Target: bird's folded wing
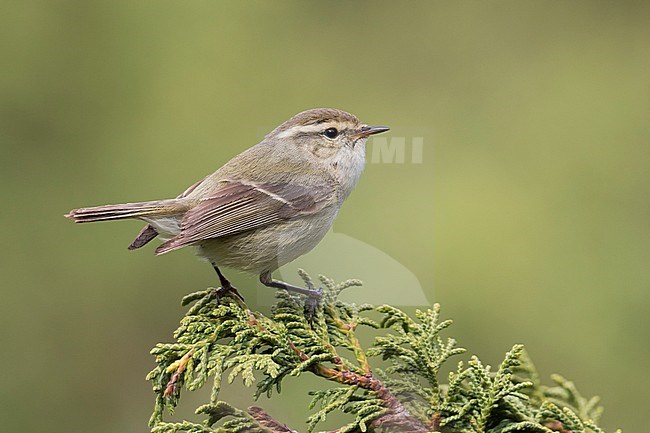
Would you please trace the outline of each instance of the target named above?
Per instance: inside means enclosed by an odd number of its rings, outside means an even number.
[[[210,196],[201,200],[198,205],[188,211],[181,222],[181,231],[177,236],[162,244],[156,250],[156,254],[161,254],[202,240],[231,235],[254,229],[285,220],[316,213],[335,199],[335,191],[333,185],[324,185],[317,187],[283,183],[273,184],[252,183],[232,180],[223,182],[221,187]]]

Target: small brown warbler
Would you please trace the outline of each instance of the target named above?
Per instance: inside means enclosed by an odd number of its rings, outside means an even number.
[[[199,255],[210,262],[218,274],[222,291],[236,291],[220,270],[219,265],[259,274],[261,283],[270,287],[285,289],[312,296],[317,292],[272,279],[271,272],[313,249],[329,230],[343,202],[353,190],[364,168],[366,139],[371,135],[387,131],[389,127],[365,125],[354,115],[337,109],[321,108],[301,112],[274,129],[259,143],[233,158],[215,172],[191,186],[177,198],[75,209],[65,215],[78,223],[136,218],[147,223],[128,249],[140,248],[158,236],[165,241],[154,250],[158,255],[187,246],[197,246]]]

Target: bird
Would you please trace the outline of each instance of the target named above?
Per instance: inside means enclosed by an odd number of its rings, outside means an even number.
[[[335,108],[317,108],[300,112],[275,128],[257,144],[234,157],[213,173],[192,185],[176,198],[81,208],[72,210],[64,216],[78,223],[132,219],[138,219],[147,223],[127,249],[139,249],[158,237],[164,241],[155,250],[156,256],[189,246],[196,247],[198,256],[207,260],[219,276],[221,295],[231,291],[242,298],[222,271],[221,266],[256,274],[263,285],[277,289],[284,289],[305,295],[319,297],[321,292],[310,287],[304,288],[273,279],[272,272],[313,249],[330,229],[341,206],[357,184],[365,165],[365,145],[369,136],[390,130],[385,126],[368,126],[352,114]]]

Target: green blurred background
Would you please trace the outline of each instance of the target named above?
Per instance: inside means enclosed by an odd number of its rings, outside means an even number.
[[[450,334],[488,363],[496,364],[515,341],[526,345],[544,378],[557,371],[574,380],[586,395],[600,394],[606,407],[603,426],[634,432],[647,429],[646,403],[650,400],[650,313],[650,184],[649,73],[650,7],[648,2],[509,1],[493,2],[258,2],[2,1],[0,19],[0,131],[3,246],[0,261],[2,275],[0,419],[6,432],[144,432],[154,399],[144,375],[154,366],[148,351],[157,341],[168,341],[183,311],[178,302],[184,294],[216,283],[213,271],[187,250],[155,258],[151,247],[131,253],[125,249],[141,226],[136,222],[76,226],[61,216],[72,207],[170,197],[257,141],[270,129],[302,109],[331,105],[358,114],[365,122],[391,125],[390,137],[423,137],[422,163],[371,163],[337,220],[335,230],[392,257],[416,277],[429,300],[443,303],[443,314],[456,320]],[[306,385],[298,384],[281,399],[261,403],[288,424],[303,430]],[[349,278],[363,258],[343,251],[310,273],[336,274],[336,259],[350,265]],[[230,273],[249,294],[261,289],[255,279]],[[185,395],[190,408],[204,397]]]

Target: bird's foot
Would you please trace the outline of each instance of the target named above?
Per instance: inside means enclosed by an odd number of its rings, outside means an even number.
[[[306,297],[304,305],[304,313],[309,323],[312,323],[321,304],[323,297],[323,288],[314,289],[312,285],[309,289],[311,293],[306,294]]]
[[[245,299],[240,295],[238,291],[223,274],[215,263],[212,263],[212,265],[218,275],[220,281],[221,287],[218,289],[216,294],[217,302],[218,303],[225,297],[230,297],[240,301],[243,303]]]
[[[297,286],[281,281],[272,279],[271,272],[265,272],[260,275],[260,280],[265,286],[285,290],[305,296],[304,311],[306,317],[311,324],[321,304],[323,296],[323,288],[315,289],[311,282],[307,282],[307,287],[305,288]]]
[[[239,301],[244,302],[244,298],[233,285],[228,285],[219,287],[216,291],[216,297],[217,303],[220,303],[223,298],[229,297]]]

